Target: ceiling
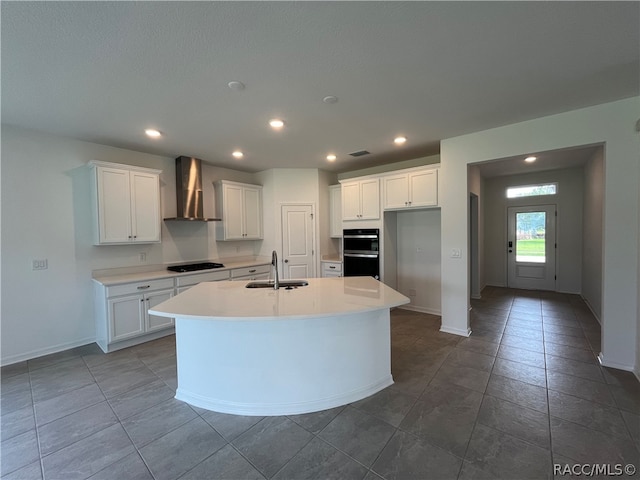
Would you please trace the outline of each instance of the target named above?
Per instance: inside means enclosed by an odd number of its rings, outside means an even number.
[[[473,165],[479,168],[480,175],[484,178],[489,178],[503,176],[537,172],[567,168],[583,168],[591,158],[595,155],[598,150],[604,147],[601,145],[589,145],[585,146],[544,152],[529,152],[526,154],[474,164]],[[525,162],[525,158],[532,156],[535,157],[534,163],[529,163]]]
[[[640,2],[1,2],[2,123],[98,143],[171,157],[188,155],[216,165],[252,172],[276,167],[310,167],[342,172],[439,153],[441,139],[628,97],[639,95]],[[285,121],[282,131],[272,131],[267,120],[276,117]],[[151,126],[164,133],[160,139],[150,139],[142,132]],[[393,137],[402,134],[409,139],[404,146],[394,146]],[[365,149],[372,154],[353,159],[348,153]],[[244,83],[243,91],[227,87],[231,80]],[[245,153],[239,161],[230,155],[237,148]],[[323,103],[324,96],[337,96],[337,103]],[[332,164],[324,158],[331,152],[338,157]]]

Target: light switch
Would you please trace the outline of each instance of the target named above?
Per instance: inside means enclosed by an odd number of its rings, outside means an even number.
[[[453,258],[461,258],[461,249],[457,248],[452,248],[451,250],[450,257]]]

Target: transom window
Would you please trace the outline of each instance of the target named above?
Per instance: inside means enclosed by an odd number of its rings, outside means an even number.
[[[542,184],[522,186],[518,186],[508,187],[506,191],[507,198],[515,198],[536,196],[549,195],[555,195],[557,192],[557,183],[550,183],[548,184]]]

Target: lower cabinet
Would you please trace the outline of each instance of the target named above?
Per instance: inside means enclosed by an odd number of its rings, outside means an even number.
[[[172,297],[185,291],[197,284],[203,282],[234,280],[243,280],[247,281],[269,279],[271,264],[261,265],[196,273],[152,280],[142,280],[135,282],[107,286],[94,280],[94,301],[96,328],[96,342],[105,353],[128,347],[175,333],[175,320],[148,314],[148,310]]]
[[[331,277],[339,277],[343,276],[342,269],[342,262],[332,262],[322,261],[322,278]]]
[[[248,281],[270,279],[269,278],[271,270],[271,265],[261,265],[257,266],[233,269],[231,271],[231,280],[246,280]]]
[[[123,348],[173,333],[174,319],[149,315],[148,310],[154,306],[171,298],[174,294],[174,282],[172,278],[163,279],[110,286],[95,284],[95,293],[96,341],[103,351],[108,352]]]
[[[229,280],[229,270],[225,270],[221,271],[217,271],[177,276],[175,280],[176,293],[179,294],[198,284],[198,283],[205,282],[220,281]]]

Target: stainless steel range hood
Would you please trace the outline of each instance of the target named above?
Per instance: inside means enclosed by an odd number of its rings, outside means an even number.
[[[216,218],[205,218],[203,212],[202,179],[202,168],[200,159],[185,156],[181,156],[175,159],[176,171],[176,186],[177,208],[177,217],[165,218],[164,221],[219,221],[222,219]]]

